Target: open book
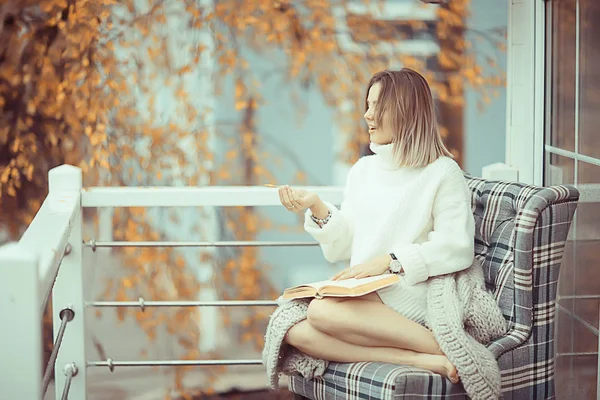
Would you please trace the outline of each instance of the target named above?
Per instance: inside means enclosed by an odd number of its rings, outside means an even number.
[[[357,279],[353,278],[339,281],[328,280],[295,286],[285,290],[282,297],[285,299],[291,299],[311,297],[319,298],[326,297],[359,297],[391,285],[399,281],[399,276],[395,274],[385,274],[381,275]]]

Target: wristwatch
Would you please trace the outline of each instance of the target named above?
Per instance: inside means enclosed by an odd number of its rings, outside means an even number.
[[[389,254],[392,259],[392,260],[389,265],[389,268],[388,268],[391,273],[399,274],[403,274],[404,273],[401,262],[398,260],[394,253],[389,253]]]

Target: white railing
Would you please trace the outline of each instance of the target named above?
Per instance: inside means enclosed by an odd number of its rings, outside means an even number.
[[[42,206],[19,242],[0,247],[0,302],[4,324],[0,346],[4,366],[0,379],[2,394],[5,398],[42,399],[54,372],[56,398],[85,400],[87,396],[87,367],[107,367],[112,370],[116,366],[191,365],[249,365],[261,364],[261,360],[181,360],[147,361],[122,360],[88,361],[85,352],[85,330],[84,307],[169,307],[263,306],[276,304],[272,299],[251,301],[155,301],[141,298],[137,301],[121,302],[101,301],[85,302],[83,290],[83,251],[88,248],[94,251],[99,247],[150,247],[291,246],[315,246],[315,242],[197,242],[114,242],[105,238],[84,240],[82,236],[82,208],[89,207],[109,210],[116,207],[278,206],[279,199],[275,189],[263,187],[145,188],[94,188],[82,189],[82,174],[80,168],[64,165],[51,170],[49,174],[49,193]],[[42,365],[42,315],[52,294],[54,338],[54,347],[45,371]],[[342,189],[335,187],[306,187],[334,204],[341,204]],[[100,232],[112,231],[112,227],[100,227]]]
[[[55,361],[60,368],[56,371],[57,398],[63,398],[63,389],[71,384],[71,378],[85,362],[83,335],[83,304],[81,278],[81,190],[82,174],[80,168],[64,165],[49,172],[49,193],[31,224],[18,243],[12,243],[0,248],[0,304],[3,314],[3,336],[0,342],[0,352],[5,367],[0,378],[5,398],[41,399],[50,380]],[[54,312],[53,321],[55,329],[55,350],[51,355],[49,364],[42,379],[42,316],[51,294]],[[79,379],[73,383],[73,389],[85,388],[85,374],[79,374]]]

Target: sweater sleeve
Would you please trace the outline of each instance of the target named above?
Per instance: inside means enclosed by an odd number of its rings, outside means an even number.
[[[306,211],[305,215],[304,230],[319,242],[321,249],[326,260],[332,263],[350,259],[351,255],[353,236],[353,226],[352,221],[353,203],[352,188],[357,174],[358,166],[361,161],[360,159],[349,171],[344,191],[344,197],[340,209],[328,202],[324,201],[331,213],[331,218],[321,229],[311,218],[311,213],[310,209]]]
[[[466,269],[472,264],[474,257],[474,241],[475,225],[471,207],[470,193],[462,172],[458,166],[452,160],[452,165],[442,180],[437,190],[432,207],[433,227],[426,241],[403,246],[397,249],[395,253],[403,268],[406,282],[411,285],[426,281],[429,277],[451,273]]]

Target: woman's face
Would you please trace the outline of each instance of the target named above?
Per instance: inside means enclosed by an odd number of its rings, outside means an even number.
[[[384,126],[376,126],[377,122],[375,120],[375,110],[381,105],[377,104],[381,88],[381,83],[379,82],[373,84],[369,90],[367,98],[367,103],[368,107],[366,113],[364,114],[364,118],[369,128],[370,141],[373,143],[383,145],[391,143],[394,138],[387,122],[387,117],[384,113],[382,116]]]

